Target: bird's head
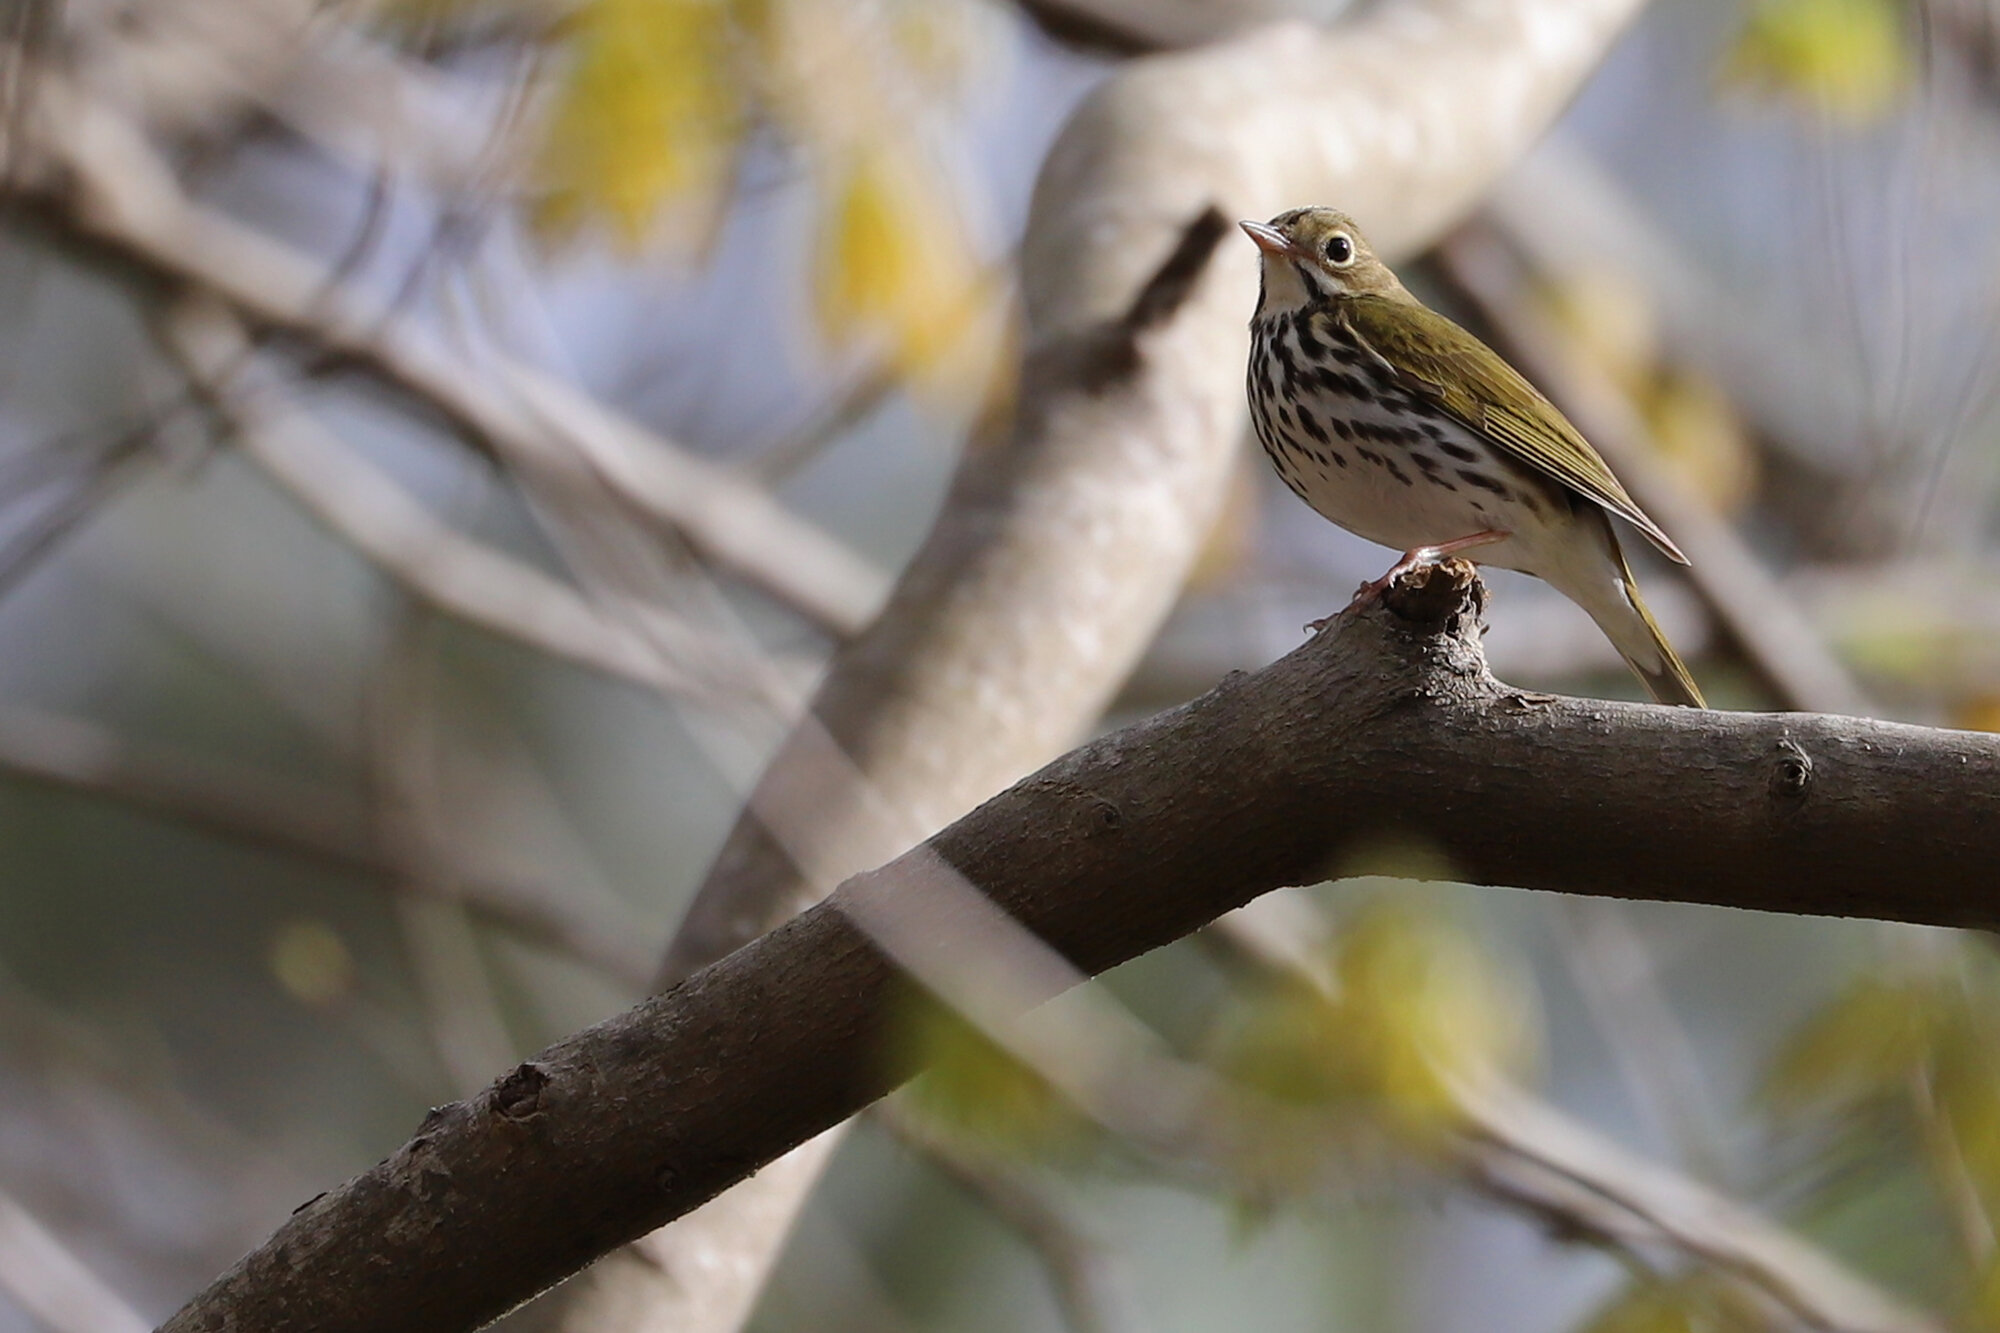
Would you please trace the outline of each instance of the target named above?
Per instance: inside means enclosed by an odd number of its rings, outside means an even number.
[[[1258,311],[1261,315],[1350,296],[1400,293],[1405,290],[1392,272],[1376,257],[1351,217],[1331,208],[1316,206],[1287,211],[1264,223],[1244,221],[1239,224],[1262,252],[1262,291]]]

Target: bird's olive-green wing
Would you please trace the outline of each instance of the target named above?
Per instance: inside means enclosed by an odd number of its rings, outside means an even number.
[[[1507,454],[1541,471],[1633,524],[1661,551],[1681,564],[1688,561],[1671,540],[1636,504],[1599,455],[1566,418],[1500,356],[1454,322],[1413,300],[1367,295],[1339,300],[1334,317],[1343,321],[1358,341],[1395,372],[1403,386],[1432,402]]]

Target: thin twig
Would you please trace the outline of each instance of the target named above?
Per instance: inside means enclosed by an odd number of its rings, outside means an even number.
[[[447,884],[407,880],[405,867],[369,839],[360,812],[342,795],[219,764],[144,750],[89,722],[16,708],[0,709],[0,773],[109,799],[233,840],[307,858],[373,879],[427,884],[528,941],[575,957],[636,988],[650,980],[652,961],[646,934],[633,923],[585,918],[571,902],[539,883],[478,874],[455,877]]]
[[[392,480],[297,408],[262,356],[253,352],[234,316],[210,302],[185,302],[164,321],[164,340],[231,429],[245,453],[320,520],[415,595],[441,610],[549,654],[666,693],[711,698],[732,693],[745,678],[737,648],[682,622],[663,619],[656,609],[630,603],[602,609],[546,573],[464,536],[434,517]]]
[[[1911,1113],[1923,1148],[1931,1159],[1931,1174],[1971,1270],[1985,1272],[1992,1262],[1996,1246],[1994,1223],[1987,1210],[1957,1130],[1938,1102],[1934,1071],[1926,1061],[1912,1060],[1907,1089]]]
[[[0,1284],[20,1306],[57,1333],[145,1333],[151,1326],[63,1242],[9,1195],[0,1192]]]
[[[13,590],[102,509],[156,455],[149,449],[164,421],[158,417],[121,432],[80,470],[50,482],[47,488],[58,489],[25,524],[0,546],[0,598]]]
[[[1549,905],[1562,956],[1588,1016],[1623,1079],[1633,1105],[1663,1146],[1677,1149],[1682,1168],[1718,1187],[1734,1184],[1719,1125],[1689,1037],[1660,986],[1658,963],[1650,942],[1633,923],[1630,904],[1565,898]]]
[[[398,609],[369,699],[370,783],[376,838],[406,866],[405,879],[426,882],[398,884],[393,901],[435,1051],[457,1096],[470,1096],[515,1055],[515,1047],[464,908],[445,887],[460,873],[445,851],[438,814],[436,647],[429,616],[407,603]]]
[[[1134,1333],[1143,1326],[1120,1257],[1087,1229],[1047,1180],[1025,1164],[974,1151],[931,1128],[909,1110],[900,1096],[893,1096],[874,1106],[870,1117],[905,1146],[981,1202],[1034,1249],[1047,1274],[1054,1295],[1072,1333]]]
[[[515,468],[572,488],[609,490],[623,502],[684,535],[696,550],[840,635],[852,634],[869,620],[887,592],[886,578],[854,552],[726,469],[693,457],[575,387],[537,368],[491,352],[473,366],[350,288],[332,281],[326,268],[274,239],[187,198],[167,165],[136,127],[52,70],[39,69],[29,134],[10,136],[6,188],[45,205],[59,225],[170,282],[211,292],[257,325],[289,331],[434,409],[470,440]]]
[[[1943,1326],[1892,1301],[1806,1242],[1729,1199],[1633,1155],[1546,1104],[1512,1088],[1494,1087],[1464,1094],[1461,1107],[1473,1143],[1487,1149],[1469,1154],[1465,1165],[1478,1185],[1496,1198],[1545,1216],[1558,1230],[1621,1246],[1665,1245],[1710,1268],[1744,1281],[1814,1329],[1859,1328],[1939,1333]]]

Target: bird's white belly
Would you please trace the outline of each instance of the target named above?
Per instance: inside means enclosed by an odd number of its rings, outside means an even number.
[[[1549,553],[1539,531],[1554,519],[1546,493],[1535,497],[1543,512],[1539,521],[1523,506],[1523,480],[1498,470],[1490,461],[1490,447],[1456,424],[1440,424],[1437,439],[1423,433],[1409,439],[1412,417],[1367,400],[1331,397],[1313,390],[1296,396],[1291,407],[1312,416],[1329,437],[1324,444],[1308,438],[1296,420],[1260,423],[1260,433],[1277,428],[1293,447],[1270,452],[1283,480],[1321,515],[1358,535],[1400,551],[1440,544],[1486,531],[1508,531],[1509,538],[1465,552],[1477,562],[1534,573],[1547,566]],[[1377,428],[1405,433],[1401,439],[1375,437]],[[1332,428],[1335,421],[1350,423],[1346,438]]]

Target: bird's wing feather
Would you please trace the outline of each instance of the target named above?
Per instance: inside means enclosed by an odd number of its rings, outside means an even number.
[[[1540,471],[1634,525],[1667,556],[1683,565],[1688,561],[1666,534],[1639,508],[1596,451],[1553,405],[1500,357],[1456,323],[1417,302],[1367,295],[1340,300],[1335,314],[1358,342],[1392,371],[1405,388],[1430,401],[1508,455]]]

